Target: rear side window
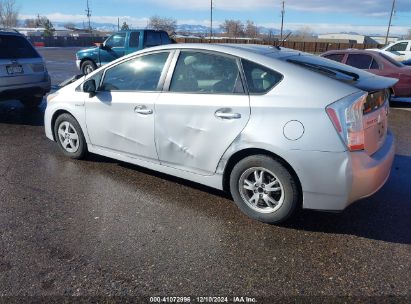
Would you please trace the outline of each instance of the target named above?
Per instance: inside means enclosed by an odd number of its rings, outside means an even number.
[[[256,94],[261,94],[266,93],[269,91],[282,80],[283,76],[280,74],[265,67],[247,60],[242,60],[242,64],[247,82],[249,93]]]
[[[332,55],[327,55],[323,57],[337,62],[342,62],[343,58],[344,58],[345,54],[330,54]]]
[[[173,76],[170,87],[170,92],[198,93],[221,94],[231,94],[244,93],[244,89],[242,84],[239,67],[235,58],[213,54],[187,51],[188,52],[181,52]]]
[[[40,57],[28,40],[20,36],[5,35],[0,37],[0,59],[7,59],[11,58],[15,59],[24,58],[38,58]]]
[[[350,54],[348,57],[346,64],[354,67],[360,69],[370,69],[373,59],[371,56],[363,54]]]
[[[146,31],[146,40],[145,45],[146,47],[150,47],[157,46],[162,44],[161,39],[161,33],[159,32],[148,31],[147,33]]]
[[[131,32],[130,35],[129,47],[135,48],[139,47],[139,45],[140,33],[138,32]]]
[[[163,32],[162,31],[161,36],[162,44],[170,44],[171,42],[171,41],[167,33]]]

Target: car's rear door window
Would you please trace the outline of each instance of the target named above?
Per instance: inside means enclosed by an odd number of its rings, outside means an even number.
[[[250,61],[242,59],[242,63],[245,75],[247,82],[248,90],[250,94],[263,94],[269,91],[283,79],[282,75],[268,68]]]
[[[100,90],[103,91],[157,91],[162,72],[169,56],[169,52],[162,52],[160,53],[150,54],[133,59],[119,64],[111,68],[107,69]]]
[[[135,48],[139,47],[140,35],[140,33],[138,32],[131,32],[130,34],[129,47],[134,48]]]
[[[370,69],[373,59],[370,55],[360,54],[350,54],[347,59],[347,60],[346,64],[354,67],[360,69]]]
[[[239,94],[244,93],[240,72],[237,59],[232,57],[208,53],[189,51],[182,51],[178,59],[174,72],[170,86],[170,92],[196,93],[229,94]]]
[[[25,58],[38,58],[40,57],[28,40],[23,37],[19,36],[7,35],[0,35],[0,59],[10,59],[10,58],[14,59]]]
[[[323,57],[337,62],[342,62],[345,55],[346,54],[329,54],[331,55],[327,55]]]

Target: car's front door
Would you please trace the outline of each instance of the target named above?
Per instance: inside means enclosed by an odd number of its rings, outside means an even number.
[[[158,52],[133,58],[106,69],[101,81],[97,94],[86,101],[86,122],[91,144],[98,147],[150,160],[158,161],[154,138],[154,105],[160,94],[161,84],[166,72],[165,66],[169,56],[170,52]]]
[[[386,50],[388,51],[395,55],[397,61],[403,61],[407,60],[411,58],[411,43],[406,41],[402,41],[404,42],[399,42],[393,45],[389,48]]]
[[[156,103],[156,114],[155,123],[156,143],[160,162],[164,165],[204,175],[213,175],[220,160],[225,151],[246,126],[250,116],[249,96],[245,92],[239,66],[239,61],[233,57],[212,53],[185,50],[179,54],[174,71],[170,70],[167,79],[169,90],[162,93]]]
[[[101,66],[106,64],[125,55],[125,48],[126,44],[127,32],[120,32],[114,34],[105,41],[104,46],[104,47],[100,49],[100,62]]]

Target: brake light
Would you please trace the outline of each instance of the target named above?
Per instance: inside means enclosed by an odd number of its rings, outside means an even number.
[[[365,149],[365,144],[363,118],[364,107],[368,94],[358,93],[347,97],[332,104],[326,107],[326,111],[336,130],[350,151],[359,151]]]

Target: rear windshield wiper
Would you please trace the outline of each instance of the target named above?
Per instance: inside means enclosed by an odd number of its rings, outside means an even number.
[[[299,61],[299,60],[288,59],[289,62],[303,66],[313,70],[315,70],[329,74],[335,77],[337,77],[337,73],[344,74],[342,75],[349,76],[352,81],[356,81],[360,78],[358,74],[333,67],[309,63]]]

